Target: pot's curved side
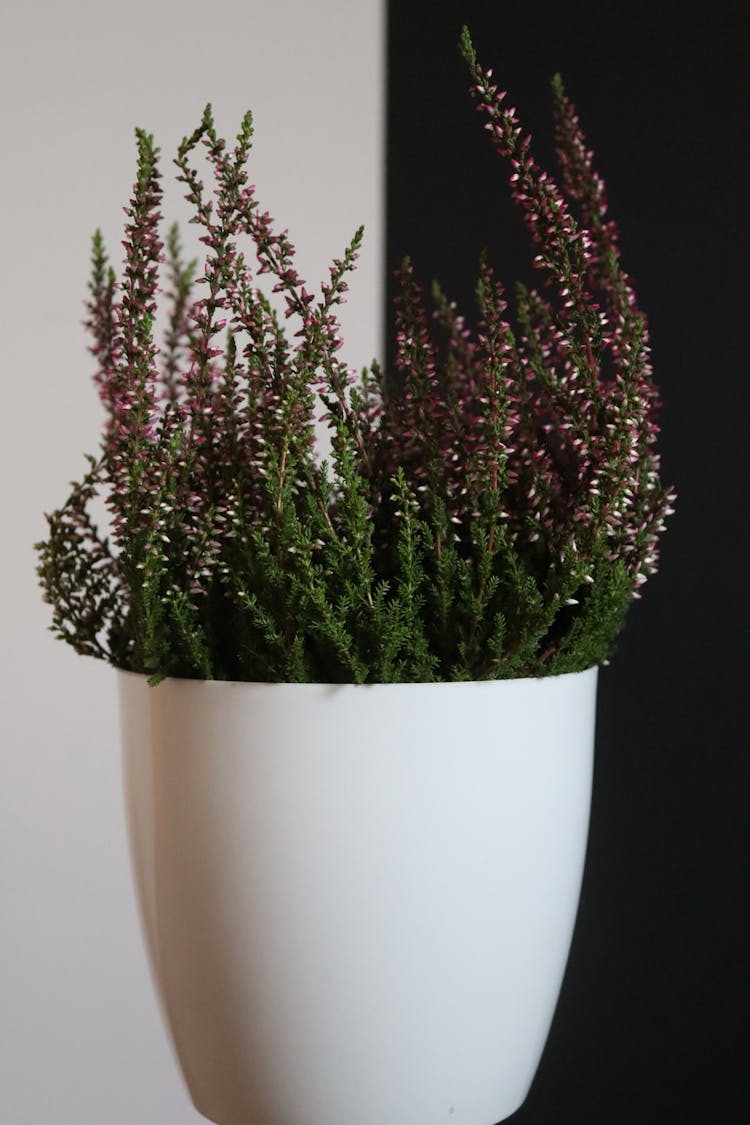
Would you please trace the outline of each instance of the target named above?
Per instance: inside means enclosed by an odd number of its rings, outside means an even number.
[[[122,746],[123,750],[122,768],[125,811],[131,861],[138,907],[146,950],[153,979],[158,985],[159,975],[157,966],[158,946],[156,931],[155,851],[155,824],[150,705],[150,690],[146,677],[119,670],[118,676]]]
[[[256,685],[166,681],[148,693],[149,763],[141,761],[142,807],[128,822],[137,836],[145,920],[156,949],[156,973],[175,1045],[195,1106],[219,1125],[410,1125],[491,1125],[516,1110],[527,1093],[549,1030],[572,937],[585,853],[591,786],[596,670],[578,675],[535,680],[445,685]],[[123,691],[125,757],[141,757],[139,724],[126,716],[145,702]]]

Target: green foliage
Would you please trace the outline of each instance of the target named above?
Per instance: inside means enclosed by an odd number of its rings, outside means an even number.
[[[464,31],[460,44],[497,148],[517,168],[515,195],[527,215],[546,289],[517,288],[514,325],[505,318],[506,299],[485,255],[480,262],[476,325],[470,327],[436,283],[429,313],[408,258],[402,262],[396,316],[398,351],[394,370],[365,369],[357,380],[339,358],[338,310],[364,234],[358,229],[315,296],[295,270],[293,245],[259,207],[245,170],[254,129],[247,113],[231,151],[217,134],[209,106],[196,130],[182,141],[175,162],[207,251],[204,263],[185,262],[176,226],[160,241],[159,153],[150,134],[137,130],[138,170],[126,226],[124,276],[118,283],[99,232],[94,235],[87,321],[97,365],[95,380],[108,415],[100,453],[61,509],[48,516],[48,538],[38,545],[40,582],[53,611],[52,631],[78,651],[149,675],[153,684],[166,676],[259,681],[386,682],[491,679],[577,672],[608,659],[632,598],[656,563],[655,541],[672,498],[659,484],[654,444],[656,395],[650,382],[645,324],[619,260],[615,228],[605,216],[603,190],[558,77],[552,84],[565,197],[538,167]],[[154,337],[160,263],[166,262],[166,331],[161,348]],[[319,463],[313,434],[321,402],[331,431],[331,460]],[[111,540],[100,536],[89,510],[101,493],[112,517]],[[209,194],[190,161],[200,146],[212,167],[217,190]],[[253,274],[244,246],[254,249]]]
[[[87,508],[96,496],[101,474],[101,463],[88,456],[89,470],[80,482],[74,484],[70,497],[62,508],[46,516],[49,534],[47,539],[35,545],[39,555],[38,574],[46,600],[52,607],[53,617],[51,628],[54,634],[71,645],[78,653],[119,662],[123,659],[125,626],[118,582],[118,566],[107,539],[100,536]]]

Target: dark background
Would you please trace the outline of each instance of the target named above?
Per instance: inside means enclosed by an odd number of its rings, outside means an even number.
[[[621,227],[623,260],[650,321],[655,377],[664,398],[661,447],[664,479],[678,488],[677,512],[663,541],[661,569],[633,609],[615,661],[601,674],[596,770],[589,848],[579,917],[564,988],[540,1070],[514,1125],[658,1125],[750,1122],[747,1010],[744,1000],[748,931],[739,918],[748,898],[745,828],[748,791],[746,705],[748,658],[747,418],[748,252],[748,32],[742,5],[529,4],[392,0],[389,31],[388,170],[388,265],[391,270],[408,251],[423,283],[435,279],[471,314],[478,257],[484,245],[504,282],[530,276],[527,236],[507,190],[508,170],[494,152],[468,97],[465,69],[456,46],[461,23],[468,23],[480,58],[511,97],[543,166],[552,165],[549,79],[560,70],[607,184],[611,215]]]

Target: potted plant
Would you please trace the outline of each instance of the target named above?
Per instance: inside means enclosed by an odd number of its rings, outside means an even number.
[[[497,150],[511,165],[510,187],[526,218],[543,284],[507,295],[485,255],[480,264],[474,327],[435,285],[430,316],[409,259],[400,266],[395,369],[385,373],[375,363],[356,378],[341,360],[337,315],[363,235],[357,232],[315,296],[295,270],[293,245],[260,207],[245,173],[253,126],[248,113],[232,148],[218,134],[209,108],[174,160],[207,250],[202,268],[184,262],[176,226],[161,239],[158,151],[151,136],[138,130],[138,176],[127,214],[124,270],[119,283],[96,233],[87,317],[107,421],[100,450],[39,543],[39,577],[53,613],[53,631],[81,653],[109,661],[119,669],[127,804],[137,886],[152,967],[186,1081],[198,1110],[221,1125],[315,1125],[459,1122],[488,1125],[518,1109],[532,1080],[554,1012],[576,913],[588,825],[597,667],[607,661],[630,604],[657,565],[657,542],[674,496],[660,484],[655,442],[658,399],[652,380],[645,320],[620,261],[617,233],[577,117],[558,76],[552,83],[561,188],[536,163],[515,112],[478,62],[466,29],[460,39],[476,104]],[[315,429],[322,402],[332,441],[329,462],[316,452]],[[162,264],[167,277],[165,336],[158,347],[155,326]],[[111,538],[97,528],[90,505],[101,493],[111,517]],[[193,163],[203,149],[216,184],[209,194]]]

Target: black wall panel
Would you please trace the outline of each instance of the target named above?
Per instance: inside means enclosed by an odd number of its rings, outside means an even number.
[[[655,373],[664,397],[662,447],[664,475],[679,491],[678,510],[663,541],[661,570],[634,607],[616,659],[601,677],[596,775],[589,852],[578,924],[564,990],[540,1071],[517,1125],[719,1125],[750,1120],[744,1003],[747,933],[741,910],[747,905],[748,691],[748,388],[748,34],[742,5],[449,3],[444,0],[392,0],[389,21],[387,255],[390,269],[408,252],[422,281],[436,279],[471,314],[478,254],[485,246],[504,281],[530,277],[530,254],[524,228],[507,191],[508,170],[496,156],[470,103],[457,41],[461,23],[468,23],[481,60],[491,66],[533,136],[541,163],[551,162],[549,78],[561,70],[607,183],[611,212],[621,227],[623,260],[649,316]]]

